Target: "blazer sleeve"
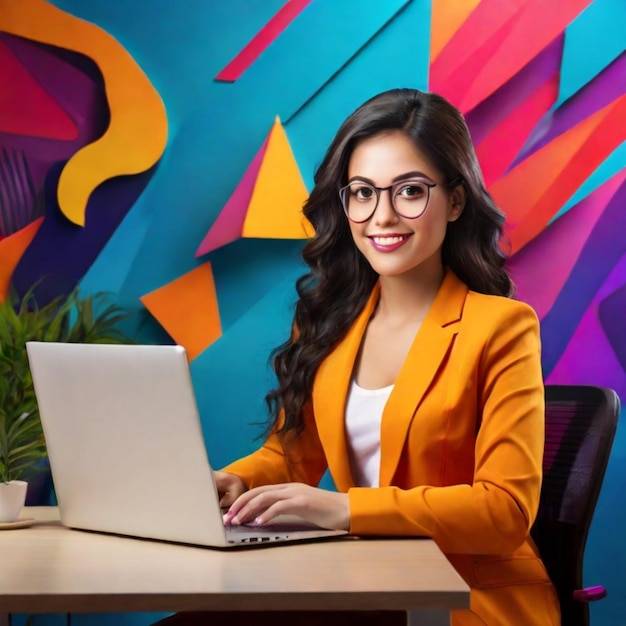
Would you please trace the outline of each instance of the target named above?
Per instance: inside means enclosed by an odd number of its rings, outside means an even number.
[[[539,323],[533,310],[525,304],[512,302],[496,314],[490,333],[478,358],[478,395],[480,424],[475,443],[473,483],[444,486],[424,485],[405,490],[395,487],[373,488],[354,488],[350,490],[351,533],[366,535],[376,534],[421,535],[433,538],[445,553],[508,554],[524,542],[536,515],[540,493],[544,436],[544,393],[540,357]],[[470,327],[465,331],[481,334],[479,327]]]
[[[283,442],[274,432],[270,434],[263,446],[253,453],[233,462],[221,470],[238,475],[249,488],[264,485],[291,482],[300,482],[312,485],[318,484],[327,468],[326,458],[319,439],[311,405],[309,402],[304,409],[305,430],[297,436],[289,437]]]

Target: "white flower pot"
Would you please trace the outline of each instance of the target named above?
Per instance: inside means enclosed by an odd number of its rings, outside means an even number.
[[[15,480],[6,483],[0,482],[0,523],[13,522],[17,521],[25,502],[27,490],[27,481]]]

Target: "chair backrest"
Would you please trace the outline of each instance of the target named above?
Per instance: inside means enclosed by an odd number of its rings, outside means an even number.
[[[582,587],[583,557],[589,529],[609,458],[620,410],[620,400],[614,390],[593,386],[545,385],[546,409],[546,439],[543,466],[544,474],[538,515],[531,532],[550,576],[557,590],[561,604],[562,624],[568,626],[587,626],[589,622],[588,604],[573,599],[573,591]]]

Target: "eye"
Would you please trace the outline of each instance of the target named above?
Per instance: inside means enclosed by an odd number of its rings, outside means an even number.
[[[361,183],[358,183],[350,185],[350,191],[351,195],[361,202],[366,202],[372,199],[375,195],[375,190],[371,186]]]
[[[419,181],[408,181],[400,184],[397,188],[395,194],[396,196],[400,196],[407,199],[418,199],[423,197],[427,192],[427,188],[425,184]]]

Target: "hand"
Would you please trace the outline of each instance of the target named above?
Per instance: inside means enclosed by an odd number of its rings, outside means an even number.
[[[350,521],[348,494],[324,490],[300,483],[286,483],[282,484],[261,486],[249,490],[238,497],[224,517],[224,522],[233,526],[252,522],[259,525],[266,524],[278,515],[284,514],[295,515],[309,522],[324,528],[348,530]]]
[[[241,494],[247,491],[247,487],[240,477],[234,474],[220,471],[214,471],[214,477],[220,499],[220,507],[228,507],[233,504]]]

